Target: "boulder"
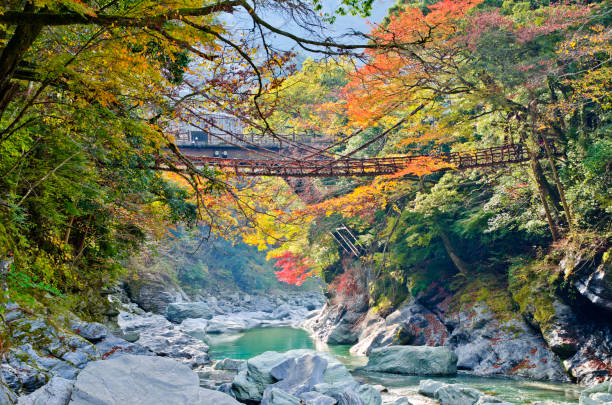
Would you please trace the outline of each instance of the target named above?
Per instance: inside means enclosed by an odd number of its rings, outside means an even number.
[[[457,355],[445,347],[413,346],[390,346],[372,350],[368,359],[368,364],[363,368],[368,371],[386,372],[387,373],[411,375],[429,375],[433,376],[454,375],[457,371]]]
[[[213,317],[213,313],[209,306],[204,302],[181,302],[177,303],[169,303],[166,309],[166,318],[172,322],[176,323],[180,323],[186,319],[190,318],[199,319],[197,318],[210,319]]]
[[[276,388],[272,388],[266,393],[267,395],[260,404],[262,405],[301,405],[300,399],[280,389]]]
[[[246,360],[235,359],[225,358],[225,359],[218,361],[214,364],[213,368],[217,370],[224,370],[239,371],[246,368]]]
[[[94,322],[75,321],[71,324],[71,328],[73,332],[84,338],[89,341],[95,343],[100,341],[108,335],[108,331],[106,327],[100,323]]]
[[[460,384],[445,384],[437,389],[434,394],[434,398],[442,405],[475,405],[484,394],[476,389],[464,386]]]
[[[237,401],[228,395],[217,391],[207,390],[200,387],[198,376],[185,365],[170,359],[154,356],[143,356],[125,355],[108,360],[90,362],[79,375],[74,385],[69,405],[90,405],[94,403],[98,405],[153,404],[194,405],[240,405]]]
[[[334,398],[321,394],[317,392],[312,391],[310,392],[306,392],[299,395],[299,398],[307,405],[334,405],[338,402]]]
[[[107,338],[95,344],[95,347],[102,359],[107,359],[112,358],[126,354],[143,355],[154,355],[154,353],[150,350],[137,343],[130,342],[124,339],[111,335],[110,334]]]
[[[361,384],[357,392],[363,400],[365,404],[372,405],[381,405],[382,401],[381,395],[378,389],[371,385],[365,384]]]
[[[402,397],[398,398],[393,402],[392,401],[391,405],[412,405],[412,403],[405,397]]]
[[[59,377],[53,377],[48,383],[27,396],[20,397],[16,405],[68,405],[72,392],[74,384],[74,380],[70,380]]]
[[[446,384],[444,383],[433,380],[421,380],[419,384],[419,386],[418,393],[425,396],[432,398],[433,398],[436,390]]]
[[[145,273],[139,274],[138,280],[129,280],[126,286],[129,298],[147,312],[152,312],[158,314],[165,314],[168,304],[175,302],[189,301],[188,297],[166,273]]]
[[[208,342],[207,330],[209,322],[208,320],[199,318],[197,319],[192,318],[188,318],[181,322],[180,326],[180,330],[195,338],[204,342]]]
[[[333,398],[337,400],[337,405],[367,405],[360,396],[352,390],[346,389],[338,393],[333,393]]]
[[[300,357],[288,359],[271,369],[270,375],[279,382],[269,386],[266,390],[273,388],[282,390],[295,396],[305,392],[312,391],[314,385],[323,382],[323,374],[327,367],[327,360],[315,354],[306,354]],[[264,392],[264,397],[263,405],[265,405],[266,393]]]
[[[323,396],[334,398],[339,402],[341,395],[345,402],[356,396],[367,405],[380,405],[380,395],[372,393],[375,389],[363,388],[360,383],[354,380],[344,365],[331,355],[326,353],[320,353],[310,350],[299,349],[290,351],[285,353],[267,352],[248,360],[246,369],[239,372],[232,382],[232,391],[238,400],[244,402],[260,402],[264,397],[268,398],[268,392],[273,388],[280,389],[297,397],[301,394],[309,390],[317,392]],[[360,397],[360,386],[363,394],[364,398]],[[346,391],[350,391],[350,393],[341,394]],[[270,389],[266,391],[269,385]]]

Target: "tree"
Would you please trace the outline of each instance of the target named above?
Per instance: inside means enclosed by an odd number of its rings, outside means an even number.
[[[556,167],[556,160],[550,143],[553,138],[560,149],[567,141],[564,131],[567,116],[547,114],[548,108],[556,103],[560,89],[554,84],[572,69],[574,61],[558,56],[557,47],[585,26],[596,24],[607,15],[601,5],[571,5],[557,4],[524,11],[507,1],[503,8],[487,7],[475,8],[480,2],[465,1],[461,2],[441,1],[427,7],[428,12],[415,8],[407,8],[390,17],[387,25],[373,33],[383,41],[405,41],[421,38],[426,42],[424,46],[407,50],[371,52],[371,62],[359,70],[347,88],[348,110],[356,120],[376,120],[385,115],[404,116],[418,101],[433,105],[434,114],[427,124],[444,135],[450,127],[453,133],[473,131],[475,122],[487,114],[510,123],[508,129],[515,134],[507,140],[518,141],[530,152],[531,170],[554,240],[559,237],[559,227],[563,221],[571,228],[571,212]],[[547,156],[553,187],[539,159],[541,152]]]
[[[2,33],[0,41],[0,174],[0,257],[15,254],[14,270],[65,292],[98,291],[120,271],[122,260],[148,238],[164,236],[171,223],[204,221],[219,235],[231,224],[254,226],[272,222],[258,210],[257,204],[240,200],[248,192],[216,169],[193,166],[174,146],[171,130],[177,119],[208,127],[203,111],[225,111],[239,116],[262,132],[271,132],[259,102],[265,90],[276,86],[289,65],[291,53],[276,51],[266,41],[273,32],[294,39],[299,46],[312,47],[323,53],[346,52],[376,46],[372,44],[344,45],[312,35],[308,40],[277,29],[260,16],[267,8],[290,13],[299,23],[321,25],[311,3],[295,2],[250,3],[244,0],[229,0],[201,5],[186,1],[112,1],[105,4],[92,1],[31,1],[4,3],[0,19]],[[242,13],[254,22],[250,33],[225,30],[222,16]],[[367,2],[351,2],[355,10],[367,7]]]

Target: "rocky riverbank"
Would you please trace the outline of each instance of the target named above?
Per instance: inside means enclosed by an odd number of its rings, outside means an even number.
[[[494,293],[481,284],[477,293],[451,293],[443,284],[432,284],[424,291],[406,301],[391,311],[385,312],[369,307],[365,296],[353,296],[334,304],[327,303],[317,314],[306,321],[303,326],[323,343],[352,345],[350,352],[356,355],[369,355],[375,348],[398,345],[446,346],[456,353],[458,360],[457,366],[460,371],[479,376],[517,377],[546,381],[573,381],[588,387],[612,379],[612,315],[607,308],[612,291],[612,271],[603,264],[596,267],[589,266],[585,258],[571,256],[569,252],[556,269],[571,276],[575,283],[565,283],[565,289],[551,290],[538,281],[540,269],[527,267],[519,272],[513,285],[512,296],[506,290]]]
[[[132,301],[124,289],[118,288],[108,297],[115,309],[113,321],[106,325],[82,321],[69,312],[52,316],[33,313],[14,304],[8,305],[4,312],[4,319],[11,331],[6,354],[2,357],[0,387],[0,404],[51,404],[66,405],[66,391],[90,363],[96,363],[126,355],[166,357],[202,374],[211,363],[206,342],[208,335],[246,330],[255,327],[291,325],[301,322],[309,312],[322,305],[322,297],[316,292],[279,293],[262,296],[239,293],[225,297],[199,297],[191,301],[179,291],[174,296],[180,302],[167,302],[162,306],[154,294],[148,295],[157,303],[155,308],[164,314],[148,312]],[[161,295],[167,295],[167,291],[158,290]]]

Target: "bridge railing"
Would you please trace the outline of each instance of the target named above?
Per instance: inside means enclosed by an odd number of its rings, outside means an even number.
[[[209,135],[209,139],[205,140],[194,140],[183,137],[180,137],[175,140],[175,144],[179,147],[190,147],[201,148],[218,146],[223,147],[240,146],[238,147],[255,148],[259,147],[266,148],[299,147],[300,144],[311,145],[315,145],[323,147],[332,144],[332,140],[327,139],[320,135],[316,134],[294,134],[278,135],[278,137],[267,135],[248,134],[240,135],[238,134],[213,136]]]

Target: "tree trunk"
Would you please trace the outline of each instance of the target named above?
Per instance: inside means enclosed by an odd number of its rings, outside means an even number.
[[[563,186],[558,175],[554,159],[554,157],[549,144],[545,136],[544,135],[543,140],[548,159],[550,163],[553,176],[561,201],[568,225],[571,232],[573,230],[572,217],[569,206],[565,197]]]
[[[439,233],[442,240],[444,246],[449,256],[454,264],[462,275],[467,276],[470,272],[470,266],[464,261],[460,258],[456,250],[451,242],[449,237],[447,233],[443,229],[439,228]]]
[[[41,31],[43,26],[41,25],[24,24],[17,26],[11,38],[3,49],[0,55],[0,115],[6,108],[13,96],[17,88],[14,84],[10,82],[18,65]],[[33,11],[33,5],[28,2],[24,11]]]

